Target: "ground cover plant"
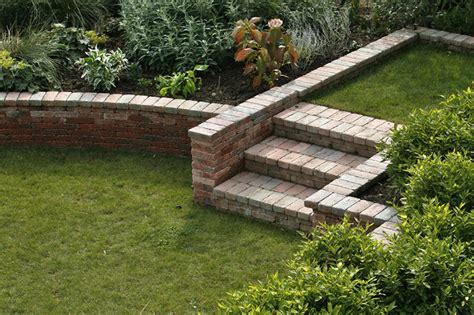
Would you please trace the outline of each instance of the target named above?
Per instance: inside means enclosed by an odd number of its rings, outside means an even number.
[[[284,261],[292,254],[300,242],[300,235],[193,204],[191,184],[191,162],[189,158],[157,156],[149,154],[91,151],[1,148],[0,156],[0,313],[103,313],[174,312],[180,314],[214,309],[218,299],[224,297],[226,291],[242,288],[246,282],[264,279],[270,270],[278,270],[285,275]]]
[[[471,314],[474,309],[474,263],[472,247],[474,239],[474,218],[472,213],[474,201],[474,162],[472,154],[474,147],[473,139],[473,93],[469,89],[448,97],[449,101],[441,106],[451,114],[451,121],[440,122],[457,126],[459,116],[466,118],[465,122],[470,128],[470,134],[460,133],[466,138],[461,148],[440,149],[430,155],[420,156],[421,149],[404,152],[408,157],[402,162],[398,160],[392,161],[392,169],[398,170],[397,163],[410,164],[408,172],[403,172],[406,185],[400,184],[402,192],[402,203],[397,209],[403,221],[398,235],[388,237],[389,243],[384,246],[367,235],[367,227],[351,225],[347,219],[341,224],[332,226],[328,225],[315,229],[311,239],[307,240],[294,257],[288,264],[289,274],[285,276],[276,274],[262,282],[251,285],[244,290],[230,293],[218,306],[225,312],[234,314],[247,313],[361,314]],[[396,143],[401,142],[420,125],[413,114],[406,122],[405,128],[396,131],[389,157],[405,148]],[[437,121],[423,120],[426,125]],[[436,138],[440,136],[434,133],[430,136]]]
[[[445,48],[430,44],[420,43],[409,47],[406,51],[366,70],[355,78],[314,94],[309,99],[314,103],[326,105],[340,109],[389,120],[403,124],[408,114],[415,109],[431,109],[436,108],[441,100],[440,96],[448,91],[450,93],[463,88],[471,83],[474,77],[474,58],[469,54],[449,51]]]

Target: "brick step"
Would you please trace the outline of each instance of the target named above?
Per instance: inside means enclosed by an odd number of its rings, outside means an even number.
[[[272,136],[245,151],[245,158],[246,168],[251,171],[314,188],[319,189],[340,177],[345,172],[356,167],[365,162],[367,158],[324,147],[317,145],[293,140],[276,136]]]
[[[300,103],[288,109],[273,117],[274,131],[276,135],[300,141],[302,141],[345,152],[359,155],[369,157],[377,153],[376,144],[383,140],[388,141],[388,135],[394,124],[390,122],[370,117],[313,104],[305,103]]]
[[[317,192],[317,190],[306,186],[293,183],[268,176],[246,171],[240,173],[234,177],[214,188],[213,197],[214,204],[217,208],[280,225],[290,229],[296,229],[304,231],[310,231],[316,224],[317,220],[312,208],[304,206],[304,200]]]

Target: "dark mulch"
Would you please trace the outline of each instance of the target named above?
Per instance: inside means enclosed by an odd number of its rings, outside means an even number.
[[[395,187],[388,179],[386,179],[377,183],[364,192],[359,198],[370,201],[387,205],[399,205],[401,201],[400,190]]]

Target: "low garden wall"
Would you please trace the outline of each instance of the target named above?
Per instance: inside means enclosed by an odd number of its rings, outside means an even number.
[[[0,93],[0,145],[28,146],[35,145],[44,145],[58,147],[74,147],[78,148],[91,147],[149,151],[177,155],[190,155],[191,149],[188,130],[223,111],[229,109],[228,105],[164,98],[129,95],[98,93],[41,92],[33,93]]]

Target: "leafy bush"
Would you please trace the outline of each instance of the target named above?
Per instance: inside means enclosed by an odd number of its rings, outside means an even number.
[[[288,265],[289,275],[283,278],[275,274],[264,282],[250,286],[243,291],[231,293],[228,298],[219,304],[220,309],[227,313],[257,313],[346,314],[351,313],[358,314],[415,313],[468,313],[474,305],[472,298],[472,282],[474,278],[472,271],[472,258],[467,256],[467,246],[449,237],[443,240],[417,235],[403,235],[393,240],[392,244],[385,248],[368,237],[364,228],[352,228],[346,219],[342,224],[334,226],[324,226],[325,232],[318,229],[314,232],[314,240],[305,242],[301,250]]]
[[[408,205],[413,209],[422,209],[424,203],[429,199],[436,198],[441,204],[448,204],[453,207],[458,207],[462,205],[469,211],[474,208],[474,161],[460,153],[448,153],[445,158],[435,155],[421,159],[407,171],[410,175],[403,194],[404,203]]]
[[[405,182],[408,175],[408,169],[416,163],[418,159],[428,156],[432,154],[436,154],[442,157],[453,151],[465,151],[472,155],[474,151],[474,91],[469,88],[467,90],[450,96],[441,104],[443,108],[429,111],[418,110],[411,114],[406,124],[403,127],[391,133],[392,143],[386,147],[386,151],[385,155],[391,162],[388,168],[389,174],[400,184]]]
[[[36,82],[35,74],[33,71],[32,66],[22,61],[17,61],[16,59],[12,58],[9,52],[3,49],[0,53],[0,91],[27,91],[34,92],[40,89]]]
[[[41,32],[31,32],[26,35],[18,34],[10,33],[4,33],[0,41],[0,51],[5,51],[19,63],[22,63],[21,69],[16,69],[20,71],[15,77],[24,77],[27,88],[22,87],[22,90],[57,89],[60,85],[58,75],[58,63],[50,56],[51,52],[57,49],[56,45],[50,41],[47,33]]]
[[[22,27],[31,26],[46,27],[53,23],[63,23],[69,26],[84,27],[92,27],[104,18],[108,13],[109,9],[112,9],[115,4],[115,0],[70,0],[66,1],[62,0],[16,0],[14,1],[3,1],[0,4],[0,28],[6,29],[17,26]]]
[[[373,4],[373,21],[379,27],[391,29],[395,29],[409,25],[418,24],[444,30],[466,34],[474,34],[474,2],[470,1],[456,0],[408,0],[404,1],[394,0],[375,0]]]
[[[127,55],[149,68],[164,72],[189,69],[196,64],[207,64],[211,66],[223,66],[232,56],[232,39],[228,35],[236,21],[254,16],[261,16],[264,20],[279,17],[287,23],[288,29],[292,29],[294,25],[311,26],[312,31],[324,38],[330,38],[334,34],[349,34],[347,15],[345,7],[341,9],[333,0],[277,0],[201,0],[197,1],[191,0],[170,1],[166,0],[120,0],[123,18],[122,24],[127,40]],[[338,47],[346,45],[339,39],[332,38],[333,41],[327,41],[324,47]]]
[[[79,58],[83,57],[86,51],[93,47],[90,38],[85,33],[84,28],[69,27],[68,29],[64,24],[56,23],[51,26],[51,30],[48,32],[51,43],[53,43],[55,50],[51,52],[52,57],[56,59],[63,66],[67,68],[71,68]]]
[[[202,79],[196,76],[196,72],[200,72],[204,71],[208,69],[208,65],[196,65],[193,70],[189,70],[185,72],[179,72],[169,76],[160,76],[154,79],[157,81],[157,88],[159,91],[161,96],[165,96],[170,95],[174,97],[181,95],[186,98],[190,95],[195,93],[197,89],[199,89],[202,83]],[[145,83],[143,80],[139,82]]]
[[[85,36],[90,40],[91,44],[96,45],[103,45],[107,43],[109,39],[109,38],[107,35],[103,34],[98,34],[97,32],[93,30],[90,30],[85,32]]]
[[[281,28],[283,22],[278,19],[273,19],[268,22],[269,31],[260,31],[255,24],[262,20],[259,18],[253,18],[250,20],[241,20],[237,22],[232,34],[238,48],[235,54],[235,60],[239,62],[245,62],[245,67],[244,74],[253,76],[253,87],[257,87],[261,85],[264,80],[270,87],[275,85],[276,81],[282,76],[281,67],[287,64],[296,65],[298,55],[289,35],[283,32]]]
[[[474,212],[470,209],[463,205],[459,206],[450,206],[447,204],[440,204],[436,197],[425,202],[420,208],[416,209],[412,207],[399,207],[398,212],[404,219],[401,227],[402,233],[414,236],[419,235],[429,238],[445,239],[451,237],[466,243],[472,243],[474,239]],[[470,252],[470,257],[472,255],[474,248],[468,245]]]
[[[77,64],[83,72],[82,77],[92,86],[94,90],[99,90],[108,91],[113,87],[115,87],[115,83],[119,78],[121,74],[127,67],[128,61],[120,49],[118,49],[109,53],[105,50],[100,50],[97,48],[89,50],[86,54],[88,56],[77,61]]]

